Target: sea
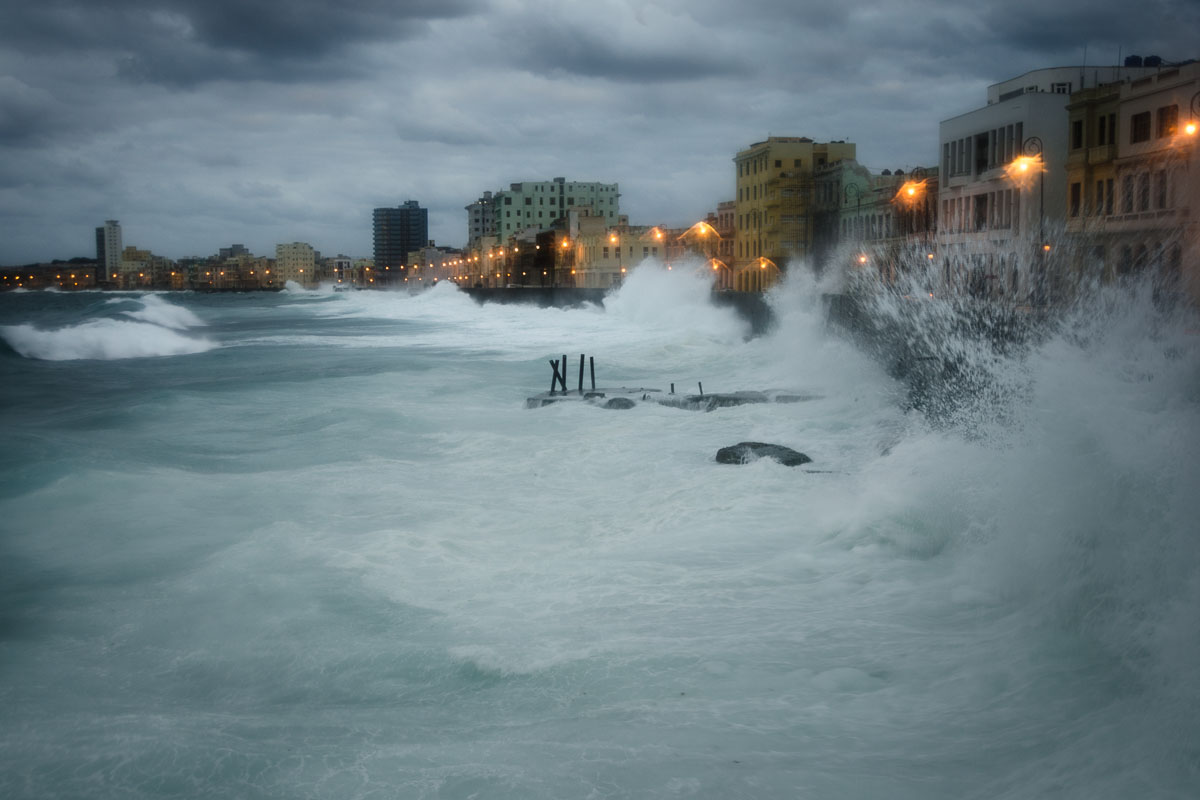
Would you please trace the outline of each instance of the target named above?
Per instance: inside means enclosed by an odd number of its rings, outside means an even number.
[[[1096,289],[1016,348],[977,348],[952,326],[929,326],[985,386],[935,419],[913,403],[905,378],[827,321],[821,282],[797,272],[767,296],[775,324],[760,336],[695,275],[643,265],[601,303],[573,308],[480,304],[449,283],[420,292],[304,290],[241,294],[8,291],[0,302],[0,798],[587,798],[1194,798],[1200,795],[1200,321],[1137,284]],[[594,359],[597,388],[659,389],[625,410],[574,400],[531,409],[525,401],[551,388],[551,361],[567,355],[572,390],[580,353]],[[676,394],[764,391],[800,400],[689,411],[652,402],[674,383]],[[717,463],[717,450],[746,440],[778,444],[806,453],[810,464]],[[925,303],[933,320],[940,298],[893,298],[892,304]]]

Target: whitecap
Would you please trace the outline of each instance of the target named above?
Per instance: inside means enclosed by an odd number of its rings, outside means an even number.
[[[138,299],[144,307],[140,310],[124,311],[123,314],[133,319],[172,329],[183,330],[188,328],[204,326],[206,323],[190,310],[170,303],[155,295],[146,295]]]
[[[149,323],[111,319],[99,319],[68,327],[51,330],[43,330],[29,324],[0,327],[0,335],[17,353],[28,358],[57,361],[86,359],[111,360],[130,358],[177,355],[205,352],[216,347],[216,343],[206,339],[189,337],[170,329]]]

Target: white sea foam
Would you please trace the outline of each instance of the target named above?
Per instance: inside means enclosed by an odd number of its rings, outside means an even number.
[[[178,330],[204,326],[205,322],[193,312],[187,309],[169,302],[157,295],[147,294],[137,298],[143,305],[143,309],[121,312],[126,316],[136,320],[149,323],[167,328]]]
[[[1200,583],[1195,523],[1200,516],[1200,336],[1137,298],[1079,313],[1024,352],[982,364],[999,380],[1024,385],[988,437],[966,423],[937,426],[901,403],[900,381],[823,327],[817,287],[796,275],[773,294],[777,332],[751,341],[694,287],[645,273],[658,305],[618,296],[614,307],[567,310],[475,304],[449,285],[415,295],[355,292],[281,316],[277,297],[231,304],[212,320],[253,321],[259,347],[231,349],[227,358],[167,362],[180,390],[155,382],[155,400],[127,413],[128,392],[90,394],[61,370],[62,396],[102,410],[119,435],[34,416],[41,432],[0,497],[12,583],[9,630],[38,632],[5,640],[9,687],[0,731],[0,789],[41,796],[147,795],[200,779],[209,790],[246,796],[633,797],[1081,798],[1190,797],[1196,784]],[[819,399],[690,413],[646,403],[619,413],[571,402],[527,411],[520,400],[548,383],[544,354],[597,352],[600,370],[668,381],[699,374],[709,387],[817,389]],[[764,460],[738,468],[714,463],[716,448],[747,439],[787,443],[815,458],[810,472]],[[355,343],[354,353],[322,347],[305,314]]]
[[[74,326],[49,330],[40,329],[31,324],[0,327],[0,334],[14,350],[25,357],[52,361],[87,359],[107,360],[200,353],[218,346],[210,340],[187,336],[159,325],[142,322],[111,319],[96,319]]]

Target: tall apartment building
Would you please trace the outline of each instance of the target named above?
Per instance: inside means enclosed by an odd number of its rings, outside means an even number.
[[[812,247],[814,227],[812,217],[813,180],[814,170],[838,160],[856,158],[856,145],[841,141],[818,143],[807,137],[771,137],[737,153],[734,159],[737,172],[736,184],[734,262],[739,269],[765,257],[783,268],[789,258],[807,258]]]
[[[485,191],[481,197],[471,204],[465,207],[467,214],[468,231],[467,244],[468,249],[473,249],[478,247],[483,237],[496,235],[496,199],[491,191]]]
[[[1105,81],[1139,78],[1156,70],[1142,67],[1059,67],[1033,71],[988,87],[986,106],[940,122],[939,246],[946,284],[957,289],[1020,303],[1045,304],[1058,292],[1059,276],[1053,274],[1063,239],[1067,192],[1068,106],[1072,92]],[[1024,156],[1027,169],[1017,173],[1013,168],[1022,165]]]
[[[103,226],[95,228],[97,272],[101,273],[98,277],[100,283],[117,281],[120,273],[122,254],[123,249],[121,228],[117,220],[106,220]]]
[[[402,280],[408,261],[408,254],[428,245],[428,209],[421,208],[418,202],[410,200],[395,208],[375,208],[373,214],[373,229],[374,259],[377,270],[383,279],[395,281]]]
[[[276,244],[275,278],[281,283],[288,281],[294,281],[304,286],[313,286],[317,281],[317,263],[320,257],[319,253],[306,243],[296,242],[288,244]]]
[[[557,177],[550,181],[513,183],[508,190],[495,193],[494,197],[495,233],[501,242],[506,242],[528,230],[541,231],[548,229],[561,220],[565,222],[569,211],[573,209],[587,209],[594,216],[603,217],[607,225],[617,225],[619,214],[619,185],[590,182],[568,182],[564,177]]]
[[[1162,289],[1185,292],[1200,302],[1200,148],[1200,62],[1157,68],[1153,73],[1074,92],[1068,105],[1069,131],[1066,178],[1066,227],[1071,245],[1068,255],[1074,279],[1109,280],[1148,270],[1154,271]]]

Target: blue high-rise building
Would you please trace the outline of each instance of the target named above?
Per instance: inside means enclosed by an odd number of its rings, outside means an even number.
[[[408,254],[426,246],[428,242],[428,209],[420,207],[418,201],[410,200],[395,208],[375,208],[373,214],[374,266],[384,280],[401,280],[406,272]]]

